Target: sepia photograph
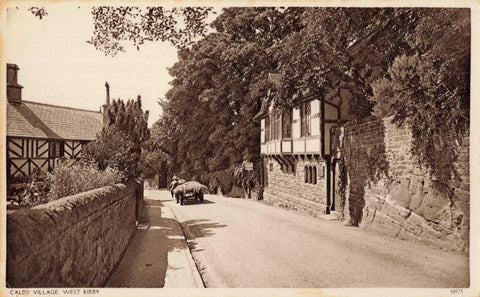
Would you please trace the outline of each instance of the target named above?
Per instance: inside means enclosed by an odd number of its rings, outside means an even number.
[[[449,3],[375,2],[263,2],[43,1],[10,1],[0,2],[2,80],[1,207],[2,211],[1,296],[440,296],[480,296],[478,261],[479,247],[478,156],[478,91],[478,1],[453,1]]]

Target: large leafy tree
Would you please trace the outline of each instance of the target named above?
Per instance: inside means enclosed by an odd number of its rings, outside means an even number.
[[[260,108],[262,98],[265,94],[268,86],[267,77],[275,65],[270,54],[264,49],[279,42],[288,30],[285,26],[277,26],[281,15],[276,8],[253,8],[243,9],[233,8],[225,9],[221,16],[212,24],[216,31],[198,42],[189,49],[179,51],[179,61],[170,69],[170,73],[174,78],[171,89],[167,94],[167,100],[162,103],[164,116],[152,129],[153,138],[157,137],[159,145],[166,148],[173,147],[170,151],[172,169],[188,178],[195,178],[228,191],[234,181],[234,170],[246,159],[259,163],[259,124],[252,120]],[[167,133],[174,128],[175,134]],[[290,19],[291,27],[296,22]]]
[[[185,47],[191,45],[198,37],[205,36],[207,32],[207,24],[206,20],[213,9],[210,7],[186,7],[169,9],[162,7],[145,7],[125,6],[121,7],[105,6],[98,6],[92,8],[94,27],[93,35],[88,42],[107,55],[115,55],[119,52],[124,51],[124,44],[130,44],[139,49],[144,43],[149,42],[166,41],[179,48]]]
[[[84,153],[85,158],[94,160],[102,170],[107,167],[116,168],[122,173],[125,180],[136,178],[141,175],[139,164],[141,157],[142,147],[149,138],[148,119],[148,111],[143,112],[140,95],[136,100],[128,100],[126,103],[120,99],[114,100],[104,114],[104,127],[95,140],[88,144]]]
[[[274,47],[273,53],[278,65],[277,71],[280,76],[280,83],[274,99],[290,105],[307,90],[316,97],[339,100],[339,89],[344,88],[350,89],[352,96],[343,103],[350,107],[350,113],[356,117],[360,118],[370,115],[372,108],[372,103],[365,99],[372,94],[371,82],[380,77],[387,69],[395,57],[411,50],[403,36],[415,26],[416,18],[412,15],[415,10],[386,8],[305,8],[298,16],[303,25],[299,31],[289,33],[280,45]]]

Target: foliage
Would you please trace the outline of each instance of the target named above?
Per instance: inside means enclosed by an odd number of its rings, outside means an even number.
[[[154,149],[151,150],[147,148],[142,148],[138,168],[141,173],[141,177],[150,177],[163,171],[167,170],[168,157],[165,153],[160,150]]]
[[[347,199],[347,195],[348,177],[347,170],[344,158],[342,158],[339,162],[338,185],[337,183],[338,191],[339,195],[341,199],[341,204],[342,210],[341,208],[342,220],[344,215],[344,210],[346,203]]]
[[[83,154],[84,158],[95,161],[99,166],[103,170],[109,167],[115,168],[121,172],[125,180],[133,179],[141,175],[139,164],[141,158],[142,146],[149,138],[148,121],[148,111],[144,112],[142,111],[140,95],[136,100],[128,100],[126,104],[121,100],[114,100],[107,110],[104,125],[102,131],[95,140],[88,144]]]
[[[253,170],[246,170],[243,164],[235,166],[234,175],[238,185],[242,187],[244,191],[248,194],[250,199],[251,191],[253,190],[257,191],[257,197],[259,200],[263,199],[263,188],[261,182],[260,182],[263,178],[262,174],[263,174],[263,160],[259,160],[253,164],[254,166]]]
[[[27,179],[23,184],[26,186],[22,188],[20,193],[13,194],[17,196],[20,207],[31,207],[49,202],[47,195],[50,189],[50,184],[46,180],[46,175],[43,171],[39,170],[35,170]]]
[[[179,51],[179,61],[169,70],[173,77],[172,88],[166,95],[168,100],[162,101],[163,118],[152,127],[152,138],[156,138],[158,147],[163,147],[169,154],[173,166],[171,174],[177,173],[190,179],[202,180],[211,187],[220,187],[223,192],[228,192],[235,182],[233,174],[236,165],[247,159],[254,161],[259,160],[259,123],[251,120],[260,108],[262,97],[266,90],[267,75],[271,67],[268,56],[258,44],[268,42],[264,39],[247,41],[243,39],[234,40],[236,33],[225,30],[231,23],[224,23],[220,33],[211,34],[197,43],[190,49]],[[254,17],[259,10],[249,11],[250,18]],[[225,22],[236,22],[226,17]],[[221,24],[215,21],[215,26],[220,28]]]
[[[28,9],[34,16],[39,18],[40,19],[41,19],[49,14],[48,13],[47,10],[43,7],[32,7]]]
[[[51,187],[47,197],[49,202],[64,197],[69,196],[84,192],[89,190],[111,185],[118,183],[122,179],[121,174],[118,170],[108,167],[101,171],[95,163],[87,161],[72,161],[68,160],[62,162],[55,167],[52,173],[47,173],[47,181]]]
[[[234,176],[238,181],[240,186],[246,191],[250,190],[255,187],[257,179],[253,170],[249,171],[245,170],[242,165],[237,165],[235,168],[234,172]]]
[[[154,125],[148,151],[169,165],[169,176],[176,173],[191,179],[196,179],[215,187],[230,188],[235,183],[234,170],[245,158],[256,162],[259,158],[259,124],[251,120],[259,110],[264,97],[281,106],[293,106],[299,98],[309,95],[349,106],[351,115],[358,119],[374,114],[380,116],[395,114],[398,122],[409,120],[415,139],[415,152],[439,175],[446,175],[434,168],[433,156],[448,155],[446,163],[453,161],[454,151],[440,129],[463,133],[468,125],[469,102],[470,18],[469,9],[423,8],[388,8],[268,7],[224,8],[219,16],[211,25],[216,32],[207,35],[206,18],[212,9],[204,8],[168,11],[162,8],[98,7],[93,10],[95,29],[91,43],[104,52],[113,54],[123,49],[119,43],[129,41],[137,47],[147,41],[171,41],[179,47],[179,61],[168,70],[173,78],[171,89],[160,103],[164,116]],[[186,26],[184,31],[175,31],[177,18],[186,11],[191,14],[191,26]],[[268,79],[269,73],[278,73],[280,83],[273,85]],[[348,89],[352,96],[341,99],[339,95],[341,89]],[[396,83],[395,72],[402,77]],[[194,42],[194,36],[205,36]],[[459,139],[454,135],[452,143]]]
[[[80,160],[63,160],[57,164],[51,173],[45,173],[39,170],[31,176],[22,191],[17,194],[20,207],[32,207],[43,204],[68,196],[76,194],[93,189],[115,184],[122,179],[120,172],[109,167],[104,170],[99,170],[97,164],[90,161]]]
[[[188,7],[167,9],[163,7],[148,7],[144,8],[128,6],[124,7],[100,6],[92,8],[94,27],[93,35],[88,42],[95,46],[96,49],[113,56],[120,52],[124,52],[124,46],[120,43],[125,42],[131,42],[138,50],[142,44],[146,42],[167,41],[179,48],[191,45],[196,37],[205,36],[207,29],[206,19],[212,11],[212,7]]]
[[[315,98],[322,98],[349,106],[349,113],[357,119],[370,115],[373,104],[365,99],[372,94],[371,82],[377,78],[385,71],[396,56],[410,50],[402,35],[411,30],[416,20],[413,14],[418,10],[410,9],[376,8],[305,8],[298,17],[302,20],[303,27],[296,32],[291,32],[273,52],[274,57],[278,64],[276,71],[280,76],[280,82],[273,99],[281,104],[293,105],[296,99],[307,94],[311,95]],[[349,89],[352,96],[340,99],[339,94],[340,89]]]
[[[375,103],[374,114],[380,117],[393,116],[394,121],[400,124],[405,123],[411,128],[414,141],[412,151],[440,182],[448,184],[457,175],[453,164],[456,158],[458,147],[469,127],[470,98],[469,94],[470,60],[470,22],[468,10],[441,9],[437,11],[428,13],[419,23],[415,31],[415,35],[409,36],[411,46],[416,49],[416,54],[397,57],[388,71],[388,75],[372,84],[374,94],[369,99]]]

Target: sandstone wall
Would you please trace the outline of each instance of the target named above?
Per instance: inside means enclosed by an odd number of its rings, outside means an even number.
[[[268,184],[265,188],[263,195],[265,203],[282,207],[297,210],[315,216],[324,214],[326,209],[326,179],[323,175],[323,167],[325,164],[322,160],[318,161],[314,160],[305,160],[299,159],[296,161],[295,172],[282,172],[280,164],[274,160],[267,159],[266,163],[266,167],[268,171]],[[317,184],[305,183],[304,176],[304,170],[305,166],[317,166]]]
[[[469,138],[467,137],[462,141],[458,159],[455,165],[461,178],[461,182],[442,189],[434,185],[435,181],[430,177],[426,169],[420,167],[415,156],[411,154],[412,135],[407,127],[399,128],[388,119],[370,121],[355,125],[349,124],[345,127],[344,148],[345,163],[349,179],[344,214],[347,220],[351,224],[400,238],[420,241],[446,249],[468,252],[469,224]]]
[[[135,196],[141,194],[141,189],[132,184],[126,186],[121,184],[82,193],[74,196],[66,197],[50,203],[27,210],[15,211],[7,214],[7,282],[14,287],[97,287],[102,285],[122,255],[135,229],[136,207],[139,203]]]

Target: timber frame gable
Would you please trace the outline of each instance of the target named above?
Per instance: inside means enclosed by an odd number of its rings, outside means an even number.
[[[103,129],[103,116],[101,112],[67,107],[22,100],[21,93],[22,87],[17,82],[19,67],[14,64],[7,64],[7,106],[6,110],[7,120],[6,143],[7,179],[30,176],[36,171],[50,172],[61,158],[79,159],[86,144],[95,139],[97,134]],[[107,105],[109,102],[109,96],[107,91]]]

